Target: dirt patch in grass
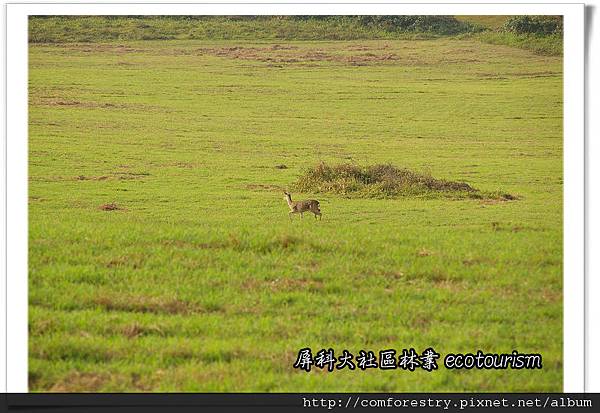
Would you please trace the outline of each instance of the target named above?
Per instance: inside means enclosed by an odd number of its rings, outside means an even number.
[[[103,211],[109,211],[122,210],[125,209],[119,206],[115,203],[108,203],[100,206],[99,209]]]
[[[90,181],[119,180],[131,180],[142,179],[151,175],[147,172],[112,172],[108,175],[91,176],[79,175],[74,180],[83,181]]]
[[[344,163],[346,164],[329,165],[322,162],[307,170],[291,187],[292,190],[305,193],[327,193],[360,198],[384,198],[407,197],[465,199],[516,199],[512,195],[486,192],[481,191],[466,183],[435,178],[428,174],[415,172],[405,168],[400,168],[390,164],[379,164],[366,166]]]
[[[64,377],[52,386],[49,391],[62,393],[65,392],[98,392],[105,384],[111,380],[110,374],[107,374],[73,372]]]
[[[459,293],[464,291],[468,289],[468,284],[464,281],[450,278],[448,279],[439,280],[435,281],[435,288],[447,291],[451,293]]]
[[[109,176],[88,176],[80,175],[76,177],[76,180],[82,180],[80,181],[89,180],[105,180],[109,179]]]
[[[381,277],[389,281],[396,281],[405,279],[405,274],[403,271],[395,270],[397,271],[391,270],[390,271],[386,271],[379,273],[370,273],[366,274],[368,278],[372,276],[377,278]]]
[[[284,63],[304,63],[327,62],[335,62],[354,66],[361,65],[376,64],[399,60],[398,55],[391,53],[373,53],[374,49],[362,49],[350,50],[351,54],[343,53],[331,53],[320,49],[316,49],[307,51],[300,51],[295,47],[287,47],[275,45],[264,47],[243,47],[239,46],[214,48],[203,48],[197,49],[197,53],[201,55],[209,55],[233,59],[258,61],[271,64]],[[366,51],[370,51],[365,53],[356,53]]]
[[[146,313],[165,314],[193,314],[206,312],[205,308],[197,304],[173,298],[152,297],[144,296],[122,295],[115,294],[110,296],[106,295],[101,295],[93,298],[91,303],[108,311],[118,311]]]
[[[270,50],[293,50],[298,49],[298,46],[284,45],[276,44],[269,47]]]
[[[563,298],[562,290],[557,290],[550,288],[543,288],[541,292],[541,297],[544,301],[545,302],[549,302],[553,303],[557,302],[561,302]]]
[[[116,172],[112,174],[118,179],[121,180],[128,180],[141,179],[145,177],[150,176],[150,173],[146,172]]]
[[[160,110],[160,107],[147,105],[126,103],[103,102],[89,101],[83,101],[72,99],[42,96],[32,96],[29,101],[30,104],[34,106],[40,106],[60,108],[95,109],[121,109],[134,110],[153,111]]]
[[[280,186],[276,185],[262,184],[249,184],[245,186],[246,189],[258,191],[275,191],[279,192],[283,190],[284,189]],[[280,169],[284,169],[282,168],[277,168]]]
[[[120,333],[126,337],[131,339],[147,335],[158,335],[163,336],[164,334],[163,330],[159,327],[154,325],[149,326],[145,326],[134,322],[134,323],[123,326],[119,330]]]
[[[107,261],[104,265],[108,268],[120,268],[127,267],[135,269],[142,268],[147,258],[147,256],[138,252],[137,254],[130,254],[114,257]]]
[[[100,392],[108,386],[116,388],[133,388],[139,391],[150,391],[154,385],[148,377],[143,377],[139,374],[133,373],[129,375],[109,373],[100,373],[72,371],[61,378],[56,382],[50,386],[49,391],[62,393],[75,392]],[[35,388],[38,384],[33,382],[40,382],[41,380],[33,380],[30,375],[30,387]]]
[[[376,44],[366,45],[368,44],[351,45],[346,48],[346,50],[351,51],[368,51],[383,50],[391,48],[389,47],[391,46],[387,43],[383,43],[385,44]]]
[[[428,271],[420,271],[407,273],[405,279],[407,282],[426,283],[432,283],[436,285],[450,283],[454,282],[453,278],[443,269],[438,268]]]
[[[308,291],[317,292],[322,290],[324,286],[323,281],[318,279],[302,278],[279,278],[272,280],[261,280],[251,279],[247,280],[242,284],[244,289],[244,290],[261,291],[269,290],[273,292],[280,292],[284,291],[287,292],[300,291],[304,292]]]
[[[417,256],[420,257],[424,257],[429,256],[433,254],[433,252],[423,247],[418,251],[417,252]]]
[[[28,200],[30,204],[31,203],[36,202],[40,202],[45,201],[45,198],[44,198],[37,196],[29,196]]]
[[[491,227],[492,231],[496,232],[503,231],[513,232],[530,231],[535,232],[542,231],[546,230],[543,228],[532,227],[528,227],[521,225],[515,225],[509,222],[510,223],[491,222]]]
[[[390,53],[379,54],[371,53],[366,53],[364,54],[345,56],[342,61],[350,65],[357,66],[364,66],[376,63],[382,63],[399,60],[399,58],[396,54]]]
[[[30,336],[42,335],[52,331],[56,328],[55,322],[51,319],[47,319],[43,320],[30,321],[28,328]]]

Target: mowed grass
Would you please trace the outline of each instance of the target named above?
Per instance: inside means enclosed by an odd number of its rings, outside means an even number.
[[[249,391],[271,392],[394,391],[562,391],[562,59],[470,40],[422,40],[255,43],[240,41],[158,41],[30,46],[29,179],[29,366],[31,391]],[[399,197],[391,199],[347,198],[333,194],[293,193],[294,199],[315,198],[321,201],[322,221],[307,217],[290,222],[281,188],[289,188],[306,170],[318,163],[391,164],[451,181],[464,182],[483,191],[500,191],[520,197],[514,201]],[[460,352],[541,353],[542,370],[426,370],[304,372],[292,368],[299,348],[360,351],[413,348],[420,352],[430,346],[443,355]]]

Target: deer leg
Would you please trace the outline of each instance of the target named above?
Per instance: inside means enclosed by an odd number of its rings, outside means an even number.
[[[290,211],[288,214],[290,221],[292,221],[292,216],[293,212]]]
[[[303,220],[303,213],[301,211],[301,217]]]

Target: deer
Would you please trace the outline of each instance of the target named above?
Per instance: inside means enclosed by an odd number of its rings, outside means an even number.
[[[320,210],[320,206],[319,201],[313,199],[300,201],[293,201],[290,193],[284,191],[285,199],[289,207],[290,211],[288,215],[291,221],[293,214],[300,214],[303,219],[303,212],[313,212],[315,219],[319,218],[320,221],[322,218],[322,214]]]

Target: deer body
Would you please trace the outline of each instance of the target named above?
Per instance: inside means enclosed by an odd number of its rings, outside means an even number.
[[[290,221],[293,214],[300,214],[303,219],[303,212],[312,212],[316,220],[318,216],[321,220],[322,216],[320,209],[319,201],[313,200],[293,201],[290,193],[284,192],[286,201],[290,209],[289,215]]]

